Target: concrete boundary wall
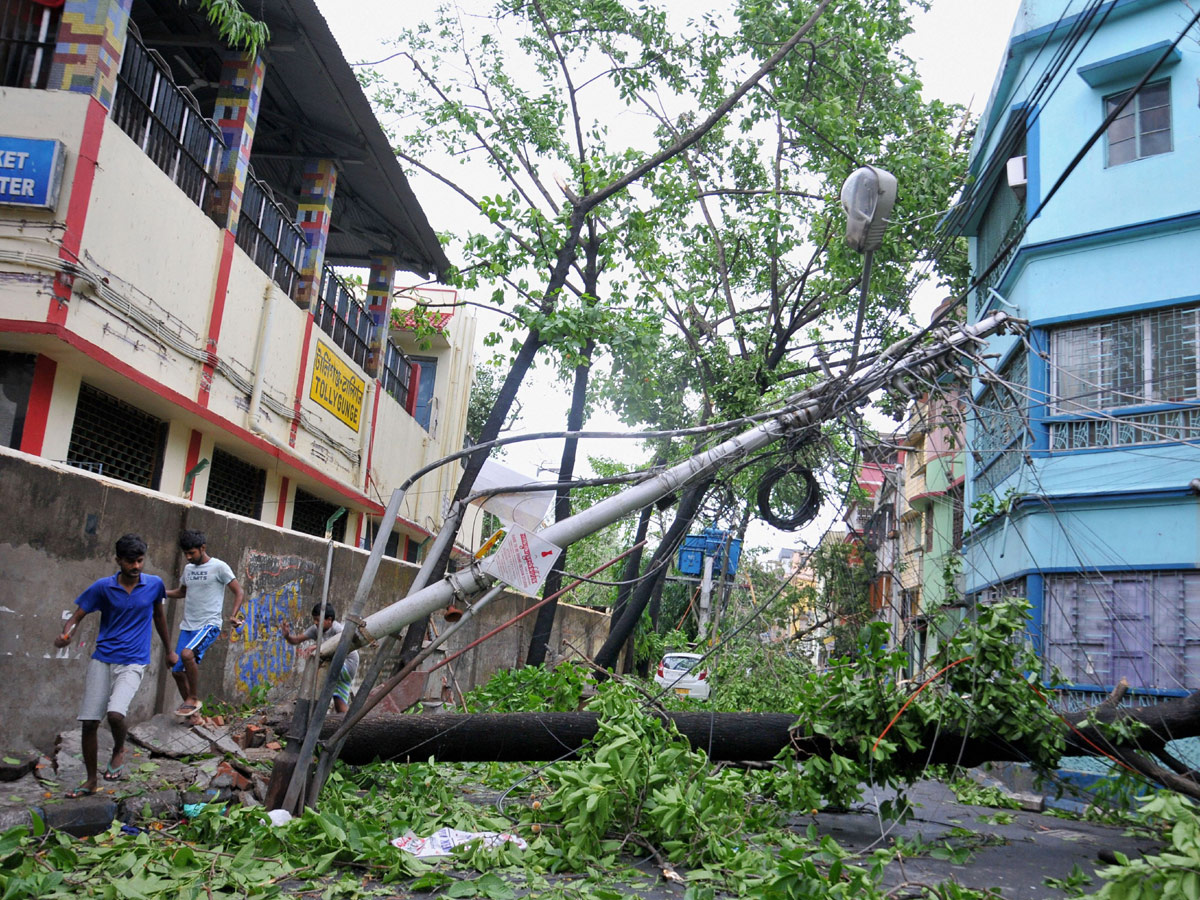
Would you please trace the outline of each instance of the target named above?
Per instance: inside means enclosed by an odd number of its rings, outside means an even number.
[[[59,651],[52,645],[80,592],[95,580],[116,571],[112,544],[125,532],[139,533],[149,544],[145,571],[161,576],[170,588],[176,586],[184,563],[175,543],[181,528],[204,530],[210,553],[230,563],[246,592],[246,624],[238,633],[223,633],[202,664],[201,695],[240,706],[256,687],[274,701],[293,697],[298,684],[298,650],[282,640],[279,629],[285,619],[296,629],[310,625],[309,609],[321,598],[330,546],[323,540],[218,511],[0,447],[0,640],[0,676],[8,687],[0,696],[0,734],[8,747],[30,743],[46,749],[60,731],[74,726],[87,663],[93,651],[99,616],[87,616],[69,648]],[[531,615],[427,678],[427,685],[406,686],[406,697],[425,697],[431,705],[481,684],[497,670],[522,666],[535,615]],[[560,603],[550,657],[563,658],[578,652],[593,656],[608,634],[608,614]],[[174,707],[179,699],[156,636],[152,662],[128,716],[133,724]],[[535,601],[515,593],[498,598],[443,647],[448,655],[528,608]],[[330,567],[330,599],[341,613],[349,604],[369,553],[336,543]],[[413,565],[385,557],[365,610],[372,613],[405,595],[418,569]],[[182,614],[181,601],[166,601],[173,639]],[[438,632],[449,626],[436,614],[432,625]],[[365,647],[361,673],[374,652]]]

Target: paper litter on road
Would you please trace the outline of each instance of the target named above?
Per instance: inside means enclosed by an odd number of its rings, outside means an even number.
[[[454,847],[476,840],[482,840],[484,848],[493,849],[509,842],[521,850],[527,849],[528,845],[526,841],[514,834],[491,832],[470,832],[449,828],[444,828],[425,838],[419,837],[411,831],[400,837],[392,839],[392,845],[413,855],[424,858],[450,855]]]

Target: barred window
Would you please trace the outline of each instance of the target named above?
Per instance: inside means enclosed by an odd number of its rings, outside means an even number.
[[[71,465],[144,487],[157,489],[167,428],[166,423],[116,398],[85,383],[80,388],[66,462]]]
[[[1047,665],[1056,665],[1067,679],[1077,684],[1111,686],[1126,678],[1131,686],[1174,690],[1200,687],[1200,597],[1200,571],[1160,571],[1086,575],[1078,574],[1047,576],[1045,584],[1044,626]]]
[[[1051,427],[1051,448],[1058,450],[1085,447],[1124,446],[1165,441],[1193,440],[1200,436],[1200,406],[1153,411],[1116,418],[1094,415],[1104,410],[1119,414],[1127,408],[1158,404],[1195,404],[1200,398],[1200,306],[1172,308],[1058,329],[1052,336],[1052,413],[1085,417],[1082,421],[1053,423]]]
[[[219,448],[214,448],[205,502],[208,507],[254,519],[260,518],[265,485],[265,470],[243,461]]]
[[[295,493],[291,528],[295,531],[324,538],[327,522],[340,507],[323,500],[298,487]],[[335,541],[344,542],[347,516],[343,515],[333,524],[332,537]]]
[[[988,386],[980,395],[975,405],[971,420],[977,466],[975,477],[977,493],[989,493],[1019,467],[1026,440],[1028,365],[1026,354],[1021,350],[999,373],[999,381]]]

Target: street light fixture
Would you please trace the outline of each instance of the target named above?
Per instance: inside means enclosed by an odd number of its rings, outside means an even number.
[[[848,177],[841,190],[840,199],[847,218],[846,242],[851,249],[864,254],[860,296],[855,326],[851,357],[846,369],[847,375],[853,371],[859,354],[860,339],[874,251],[880,247],[897,194],[897,180],[891,173],[873,166],[865,166],[858,169]]]

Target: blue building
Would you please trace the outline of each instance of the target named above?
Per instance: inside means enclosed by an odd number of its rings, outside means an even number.
[[[1176,0],[1121,0],[1069,4],[1061,0],[1024,0],[972,150],[973,182],[948,224],[969,239],[972,276],[980,282],[968,299],[971,322],[998,308],[1030,321],[1027,335],[994,339],[989,348],[994,376],[976,379],[968,433],[964,570],[967,595],[982,603],[1004,595],[1028,597],[1033,607],[1032,639],[1048,666],[1058,666],[1083,703],[1125,678],[1143,698],[1200,689],[1200,264],[1200,109],[1197,104],[1200,46],[1192,9]]]

